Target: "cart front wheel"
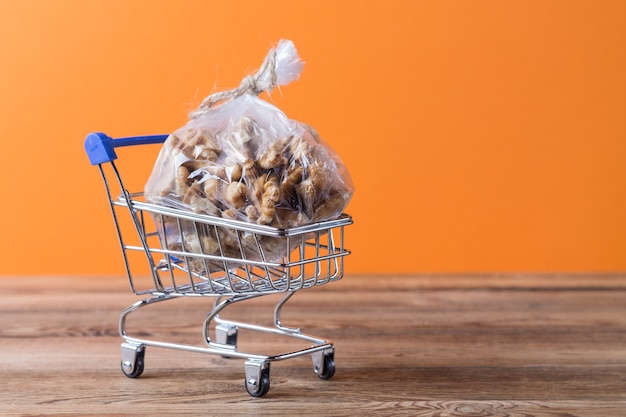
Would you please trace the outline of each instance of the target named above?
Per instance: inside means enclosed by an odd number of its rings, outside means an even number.
[[[256,363],[249,361],[246,364],[246,370],[245,387],[248,393],[253,397],[262,397],[270,390],[270,372],[269,363]]]

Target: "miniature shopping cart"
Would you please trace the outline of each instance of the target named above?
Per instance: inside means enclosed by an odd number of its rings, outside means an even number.
[[[245,388],[251,396],[258,397],[265,395],[270,387],[270,362],[311,354],[314,371],[321,380],[333,377],[335,371],[334,346],[331,341],[302,333],[300,329],[284,326],[280,321],[282,307],[297,291],[339,280],[343,274],[343,258],[350,253],[344,246],[344,228],[353,222],[345,213],[337,219],[295,228],[284,229],[210,216],[148,203],[143,198],[142,193],[130,192],[122,181],[121,169],[116,165],[117,156],[115,149],[121,147],[164,143],[168,135],[158,135],[113,139],[102,133],[92,133],[85,138],[85,148],[91,164],[98,166],[102,176],[121,247],[130,287],[133,294],[148,296],[123,310],[119,322],[119,331],[123,341],[121,345],[121,367],[124,374],[131,378],[139,377],[144,369],[144,358],[146,346],[174,349],[245,359]],[[214,297],[213,307],[205,317],[201,330],[203,341],[200,346],[158,341],[130,335],[126,327],[126,317],[142,308],[163,301],[189,296],[202,297],[207,296]],[[219,315],[229,305],[261,296],[277,293],[282,294],[273,311],[273,327],[226,320]],[[240,352],[237,345],[238,329],[290,337],[306,342],[306,348],[276,355]],[[167,236],[159,232],[158,226],[166,223],[179,229],[168,233],[182,235],[184,228],[192,227],[195,234],[210,233],[216,236],[225,231],[239,243],[239,253],[228,252],[220,247],[218,251],[204,251],[202,247],[182,245],[173,249],[167,243]],[[268,261],[261,240],[269,238],[276,244],[284,245],[287,256],[279,261]],[[137,257],[143,266],[142,273],[136,272]],[[248,243],[244,251],[243,240]],[[251,254],[251,245],[255,252]]]

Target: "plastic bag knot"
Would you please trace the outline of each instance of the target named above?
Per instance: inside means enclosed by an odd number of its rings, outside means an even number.
[[[271,49],[265,59],[262,65],[257,72],[244,78],[238,87],[233,89],[214,93],[205,98],[200,105],[197,110],[191,111],[188,118],[193,119],[204,114],[212,107],[221,101],[234,99],[244,94],[252,94],[257,96],[266,91],[270,92],[278,85],[285,85],[298,78],[304,64],[300,59],[296,49],[292,41],[288,40],[280,40],[276,47]]]

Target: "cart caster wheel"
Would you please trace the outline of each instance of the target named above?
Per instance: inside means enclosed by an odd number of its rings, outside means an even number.
[[[144,367],[145,345],[136,345],[128,343],[124,343],[121,345],[122,351],[121,370],[128,378],[137,378],[143,373]]]
[[[269,363],[256,361],[246,361],[245,368],[246,377],[245,382],[245,387],[249,395],[253,397],[262,397],[270,390],[270,372]]]
[[[329,350],[322,352],[316,352],[313,354],[314,370],[318,377],[323,380],[327,380],[333,377],[335,373],[334,350]]]

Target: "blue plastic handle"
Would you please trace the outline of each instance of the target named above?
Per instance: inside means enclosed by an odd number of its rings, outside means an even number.
[[[169,135],[153,135],[130,137],[114,139],[105,134],[100,132],[87,134],[84,142],[85,150],[92,165],[96,165],[109,162],[118,158],[114,149],[118,147],[163,143]]]

